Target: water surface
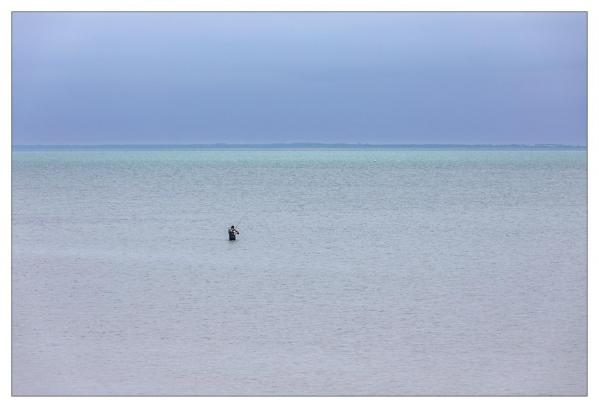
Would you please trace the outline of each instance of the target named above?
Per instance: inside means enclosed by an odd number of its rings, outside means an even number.
[[[586,394],[587,165],[586,151],[534,150],[192,150],[43,150],[13,151],[12,224],[13,394],[180,395],[577,395]],[[227,226],[237,224],[241,234],[236,242],[227,241]]]

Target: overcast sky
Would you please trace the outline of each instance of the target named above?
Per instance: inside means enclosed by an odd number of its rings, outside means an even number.
[[[285,143],[290,142],[524,144],[549,143],[586,145],[586,13],[256,13],[13,13],[13,144],[260,143]]]

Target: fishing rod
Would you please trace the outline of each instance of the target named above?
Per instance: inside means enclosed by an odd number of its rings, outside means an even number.
[[[237,227],[238,227],[241,222],[246,218],[247,214],[247,213],[243,215],[237,223],[237,224],[234,225]]]

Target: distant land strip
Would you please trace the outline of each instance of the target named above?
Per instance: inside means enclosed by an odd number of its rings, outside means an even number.
[[[379,149],[416,150],[523,150],[531,149],[538,150],[586,150],[588,146],[553,144],[535,144],[531,145],[521,144],[407,144],[361,144],[339,143],[283,143],[261,144],[238,144],[217,143],[213,144],[120,144],[84,145],[13,145],[12,150],[24,150],[195,150],[216,150],[265,149],[287,149],[291,150],[300,149],[341,149],[346,150],[359,149],[375,150]]]

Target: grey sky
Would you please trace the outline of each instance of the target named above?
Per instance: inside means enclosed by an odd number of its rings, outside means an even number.
[[[586,13],[455,13],[13,13],[13,144],[256,143],[284,143],[288,142],[533,144],[537,143],[586,144]]]

